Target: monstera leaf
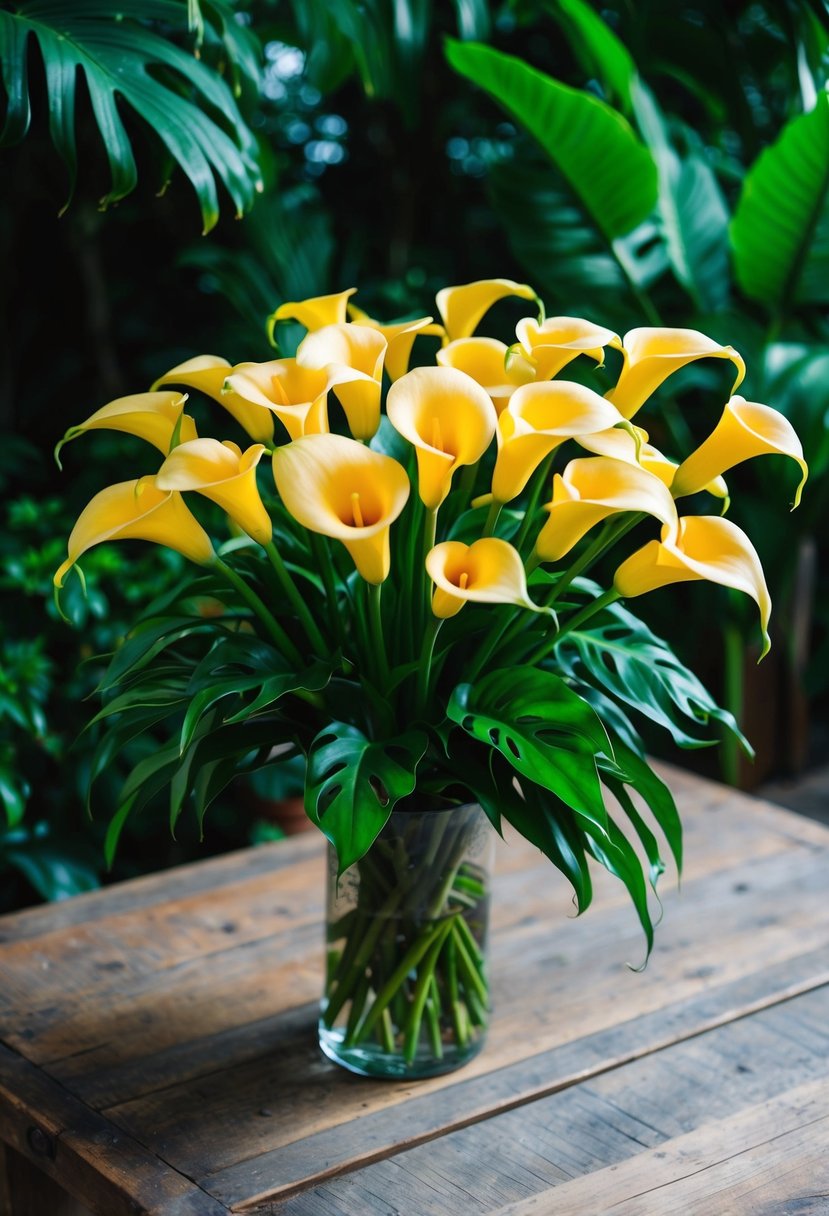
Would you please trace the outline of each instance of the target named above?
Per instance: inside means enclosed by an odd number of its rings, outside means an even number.
[[[244,123],[231,90],[216,69],[177,46],[157,28],[183,29],[188,7],[180,0],[125,0],[115,8],[106,0],[82,0],[68,5],[62,0],[22,0],[0,14],[0,57],[7,101],[0,144],[17,144],[28,134],[31,118],[29,75],[30,44],[37,43],[45,70],[50,136],[68,171],[71,198],[77,177],[76,103],[79,76],[83,78],[108,161],[112,182],[102,206],[123,198],[136,187],[137,170],[130,136],[121,111],[128,106],[146,125],[190,180],[198,196],[205,232],[215,225],[220,211],[215,179],[224,183],[240,215],[250,208],[261,185],[253,136]],[[214,43],[221,40],[237,73],[256,71],[247,31],[238,25],[226,0],[213,0],[206,11]]]

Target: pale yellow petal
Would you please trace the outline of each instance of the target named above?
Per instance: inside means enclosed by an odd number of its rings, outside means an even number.
[[[234,370],[226,359],[211,355],[202,355],[189,360],[177,366],[158,379],[153,387],[167,383],[183,384],[206,394],[223,406],[253,439],[269,445],[273,438],[273,415],[258,405],[243,400],[233,393],[224,391],[224,385],[227,378]]]
[[[327,411],[328,376],[324,370],[304,368],[294,359],[281,359],[258,364],[254,363],[240,364],[227,379],[226,385],[238,398],[269,410],[281,422],[291,440],[307,433],[321,433],[328,430]]]
[[[604,351],[607,346],[620,350],[622,346],[621,339],[611,330],[580,318],[565,316],[551,317],[540,323],[532,318],[523,318],[516,327],[516,335],[526,355],[534,362],[536,369],[536,378],[540,380],[551,379],[569,363],[582,353],[600,365],[604,363]]]
[[[348,313],[353,324],[367,326],[376,330],[387,340],[388,346],[385,358],[385,369],[391,381],[396,381],[409,370],[409,364],[414,343],[418,336],[444,336],[443,327],[433,323],[432,317],[424,317],[412,320],[386,324],[376,321],[354,306],[349,304]]]
[[[373,436],[379,426],[382,373],[387,346],[386,338],[376,329],[352,324],[328,325],[306,336],[297,351],[297,362],[304,368],[326,371],[328,388],[333,388],[344,410],[351,434],[356,438],[367,441]]]
[[[617,385],[606,395],[626,418],[631,418],[656,389],[672,374],[692,362],[705,358],[725,358],[734,363],[737,373],[732,392],[738,387],[745,375],[745,366],[741,356],[733,347],[721,345],[700,332],[695,330],[652,327],[643,327],[631,331],[625,335],[623,346],[624,363]]]
[[[270,517],[261,500],[256,481],[256,467],[265,449],[261,444],[252,445],[243,453],[235,444],[204,438],[180,445],[169,454],[156,477],[156,485],[163,490],[190,491],[198,492],[220,506],[235,523],[260,544],[266,544],[272,539],[272,525]]]
[[[164,454],[168,452],[177,428],[180,441],[185,441],[196,438],[195,423],[191,417],[182,413],[188,395],[173,391],[151,391],[146,393],[129,395],[117,399],[100,408],[82,423],[70,428],[56,448],[56,457],[64,444],[89,430],[106,429],[126,433],[144,439]]]
[[[585,436],[576,436],[576,442],[582,447],[598,455],[610,457],[631,464],[637,464],[659,478],[667,487],[671,488],[678,465],[649,443],[647,432],[629,423],[628,427],[617,426],[608,430]]]
[[[507,603],[535,609],[528,593],[523,562],[514,547],[499,538],[481,538],[470,546],[458,541],[441,542],[430,551],[426,559],[426,568],[435,585],[432,607],[434,615],[443,618],[455,614],[466,601],[485,603]]]
[[[303,301],[282,303],[269,318],[269,331],[272,335],[275,324],[282,321],[295,320],[312,332],[332,324],[340,324],[346,321],[348,299],[355,293],[356,287],[337,293],[309,298]]]
[[[490,279],[442,289],[436,296],[437,306],[449,340],[466,337],[473,334],[485,313],[499,300],[509,297],[517,297],[528,300],[537,300],[536,294],[530,286],[506,279]]]
[[[493,401],[498,415],[502,412],[516,388],[534,379],[534,368],[522,358],[510,358],[510,349],[504,343],[492,338],[482,337],[471,337],[454,340],[437,352],[437,361],[440,366],[452,367],[468,375],[484,388]]]

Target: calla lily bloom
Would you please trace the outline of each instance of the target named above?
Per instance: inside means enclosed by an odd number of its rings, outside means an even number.
[[[714,431],[677,469],[672,488],[675,496],[684,496],[706,487],[711,480],[730,468],[750,458],[765,454],[785,455],[796,461],[801,470],[801,479],[796,491],[793,508],[798,506],[808,471],[799,439],[787,418],[770,407],[735,396],[730,399]]]
[[[617,385],[606,395],[626,418],[631,418],[648,398],[671,374],[692,362],[705,358],[724,358],[730,360],[737,369],[737,376],[731,391],[735,391],[745,376],[745,364],[738,352],[732,346],[723,346],[696,330],[642,327],[626,333],[623,344],[624,363]]]
[[[491,398],[498,414],[502,412],[516,388],[535,379],[534,367],[521,355],[510,357],[510,349],[503,343],[493,338],[481,337],[468,337],[453,341],[437,352],[437,361],[440,366],[455,368],[465,373],[483,387]]]
[[[630,430],[619,427],[595,434],[576,438],[579,445],[595,454],[614,458],[632,465],[638,465],[656,476],[676,495],[673,488],[674,480],[679,465],[648,442],[648,432],[630,423]],[[718,498],[727,500],[729,496],[725,480],[719,475],[701,488]]]
[[[492,402],[485,390],[467,375],[450,367],[416,368],[391,386],[387,398],[387,417],[397,431],[415,447],[418,465],[418,487],[421,500],[431,510],[437,509],[449,493],[453,474],[459,466],[475,464],[487,449],[494,434],[497,416]]]
[[[432,317],[425,317],[412,320],[388,324],[381,323],[371,318],[355,306],[349,305],[348,311],[352,324],[364,326],[377,330],[386,340],[388,345],[385,357],[385,369],[393,383],[408,371],[413,346],[417,336],[442,336],[444,332],[443,327],[434,323]]]
[[[192,358],[172,369],[156,381],[152,388],[168,383],[183,384],[206,394],[223,406],[255,441],[270,445],[273,440],[273,415],[269,411],[242,399],[232,392],[224,392],[224,384],[229,375],[241,368],[235,368],[224,358],[212,355],[203,355]]]
[[[554,476],[552,501],[544,507],[550,514],[536,541],[536,552],[543,561],[555,561],[566,555],[591,528],[612,515],[624,512],[642,512],[653,516],[675,532],[678,525],[676,510],[670,491],[660,479],[639,466],[608,457],[598,456],[572,460],[562,473]]]
[[[211,438],[201,438],[179,445],[169,455],[156,476],[155,485],[162,491],[196,491],[219,505],[249,536],[264,546],[272,539],[272,525],[270,517],[262,503],[256,483],[256,467],[266,448],[261,444],[252,445],[243,453],[237,445],[229,441],[220,442]]]
[[[387,348],[386,338],[377,330],[370,327],[344,323],[327,326],[307,335],[298,348],[297,363],[307,369],[326,370],[328,387],[333,387],[346,415],[349,428],[356,439],[368,441],[379,427],[381,387],[384,359]]]
[[[182,412],[188,395],[170,391],[160,391],[125,396],[108,403],[79,425],[69,428],[55,450],[56,460],[64,445],[90,429],[109,429],[134,435],[147,441],[166,455],[178,426],[180,440],[184,441],[196,438],[196,427],[192,418]]]
[[[614,406],[590,389],[572,382],[554,381],[527,384],[516,390],[498,421],[498,454],[493,474],[492,492],[495,502],[505,503],[519,495],[526,485],[531,475],[546,456],[567,439],[604,430],[624,421]]]
[[[287,302],[280,305],[268,319],[268,335],[272,339],[276,324],[282,321],[293,320],[301,324],[311,333],[331,324],[343,324],[346,320],[348,299],[356,292],[356,287],[341,292],[311,298],[298,302]]]
[[[432,548],[426,558],[426,568],[435,585],[432,602],[432,611],[441,620],[455,615],[467,601],[486,603],[509,603],[535,610],[537,606],[529,599],[523,562],[517,550],[506,541],[496,538],[482,538],[469,545],[456,541],[446,541]]]
[[[273,469],[276,486],[286,508],[297,521],[311,531],[342,541],[348,550],[361,576],[369,583],[380,584],[388,577],[390,566],[389,528],[402,511],[410,492],[409,480],[404,469],[398,462],[351,439],[334,434],[305,436],[276,450],[273,455]]]
[[[739,527],[722,517],[691,516],[680,519],[676,539],[671,539],[669,526],[663,527],[662,541],[653,540],[634,553],[617,569],[613,584],[622,597],[630,598],[676,582],[695,580],[706,580],[743,592],[755,600],[759,608],[764,642],[762,657],[767,653],[770,645],[767,628],[771,610],[771,603],[759,557],[749,539]]]
[[[436,302],[449,341],[472,335],[486,312],[499,300],[513,296],[528,300],[538,300],[537,294],[530,286],[505,279],[479,280],[465,285],[444,288],[437,293]]]
[[[323,433],[328,431],[327,403],[328,375],[325,371],[306,368],[299,364],[296,359],[287,358],[261,363],[240,364],[227,378],[226,386],[238,399],[268,410],[282,423],[291,440],[309,433]]]
[[[69,537],[67,559],[54,575],[55,587],[62,587],[65,576],[85,552],[94,546],[111,540],[140,539],[162,544],[179,552],[194,563],[207,564],[214,559],[213,547],[207,534],[186,506],[180,493],[159,490],[152,475],[110,486],[99,492],[84,508]]]
[[[568,364],[581,354],[587,355],[600,365],[604,364],[604,348],[608,346],[618,350],[622,349],[621,339],[612,331],[580,318],[561,316],[547,319],[539,324],[534,318],[523,318],[517,325],[516,334],[522,348],[535,365],[537,379],[544,380],[553,378]]]

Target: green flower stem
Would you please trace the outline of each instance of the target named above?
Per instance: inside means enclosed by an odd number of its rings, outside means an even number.
[[[286,657],[299,667],[303,666],[303,660],[299,651],[261,599],[228,564],[217,556],[214,560],[215,565],[237,591],[241,597],[260,620],[272,639]]]
[[[422,548],[418,584],[418,606],[416,619],[418,626],[422,627],[428,622],[431,615],[431,580],[426,569],[426,560],[429,553],[434,546],[436,539],[437,518],[438,508],[425,510],[422,540]]]
[[[330,625],[340,647],[344,649],[345,638],[341,618],[338,610],[337,595],[330,551],[325,538],[317,533],[309,533],[312,551],[318,569],[322,578],[325,593]]]
[[[325,654],[327,650],[323,637],[272,539],[264,547],[284,591],[302,624],[311,643],[320,654]]]
[[[524,660],[526,666],[535,666],[546,657],[567,634],[579,628],[590,619],[612,603],[621,598],[620,594],[614,588],[610,588],[600,596],[586,605],[578,612],[559,630],[550,638],[545,639],[543,643]]]
[[[443,623],[442,619],[432,617],[426,628],[417,676],[415,711],[415,718],[421,717],[425,712],[428,702],[431,671],[436,639]]]
[[[450,934],[446,944],[446,985],[455,1033],[458,1044],[462,1049],[468,1041],[468,1026],[465,1016],[465,1010],[460,1001],[457,971],[457,954],[454,934]]]
[[[436,964],[446,939],[452,928],[452,920],[449,919],[442,923],[427,952],[418,973],[407,1025],[404,1034],[404,1058],[409,1065],[413,1062],[417,1048],[426,1000],[432,984]]]
[[[437,1060],[443,1059],[443,1045],[441,1036],[440,1025],[441,1002],[437,983],[434,972],[431,978],[428,997],[426,1003],[426,1014],[431,1050]]]
[[[512,545],[521,553],[538,507],[538,503],[542,492],[548,480],[555,456],[555,451],[546,457],[535,476],[530,496],[528,500],[520,530]]]
[[[381,932],[389,917],[394,913],[401,896],[399,889],[394,889],[377,913],[367,917],[370,922],[364,936],[360,939],[356,933],[350,936],[341,961],[342,975],[338,979],[336,992],[327,1004],[324,1017],[326,1025],[331,1027],[346,1001],[365,972],[366,964],[374,949]],[[354,949],[348,950],[353,941]]]
[[[492,500],[482,534],[483,537],[489,537],[493,535],[502,509],[503,504]]]
[[[382,622],[381,604],[382,584],[367,584],[369,605],[369,617],[374,656],[381,685],[386,689],[390,681],[390,673]]]
[[[459,930],[459,921],[463,918],[457,917],[453,926],[459,970],[463,973],[470,997],[474,992],[485,1011],[488,1003],[488,997],[487,986],[467,948],[466,944]]]
[[[603,554],[609,548],[630,531],[645,517],[642,512],[625,513],[622,518],[607,522],[598,536],[581,555],[565,572],[546,601],[547,606],[552,606],[576,577],[588,570]]]
[[[480,461],[478,461],[473,464],[467,465],[464,469],[459,481],[458,494],[458,505],[457,518],[461,516],[468,507],[469,502],[473,495],[476,480]]]

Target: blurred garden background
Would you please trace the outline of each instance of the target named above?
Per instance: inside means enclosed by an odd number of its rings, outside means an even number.
[[[501,275],[534,285],[551,314],[581,315],[623,333],[639,325],[691,326],[739,349],[749,366],[743,394],[785,412],[802,438],[811,473],[800,509],[788,518],[797,475],[782,457],[753,462],[730,473],[731,515],[757,542],[775,603],[772,656],[758,669],[753,610],[720,588],[684,586],[641,601],[640,612],[738,716],[759,755],[753,768],[732,748],[680,755],[655,733],[652,750],[745,786],[800,770],[825,750],[829,712],[829,313],[829,7],[821,0],[754,3],[554,0],[237,0],[124,0],[116,13],[104,0],[17,0],[0,10],[0,268],[0,911],[271,837],[262,799],[296,792],[291,786],[228,791],[210,810],[205,842],[186,816],[172,840],[163,802],[128,822],[111,875],[102,861],[108,796],[152,737],[137,738],[109,764],[87,815],[87,781],[96,740],[94,691],[105,663],[138,612],[180,573],[178,555],[136,543],[96,548],[84,560],[87,594],[71,579],[59,619],[50,582],[79,509],[103,484],[151,471],[140,441],[106,432],[65,450],[60,473],[51,452],[66,429],[115,397],[145,390],[162,372],[196,353],[236,360],[273,358],[265,321],[279,303],[360,285],[359,306],[382,321],[434,313],[434,292],[446,285]],[[710,432],[727,394],[729,371],[694,362],[672,380],[656,445],[680,449]],[[515,300],[499,303],[481,332],[500,332],[523,311]],[[289,355],[303,330],[284,327],[279,348]]]

